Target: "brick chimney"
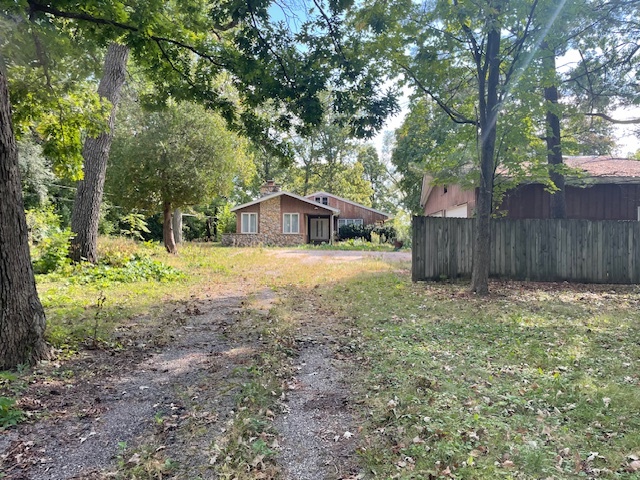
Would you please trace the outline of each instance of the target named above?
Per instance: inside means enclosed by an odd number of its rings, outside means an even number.
[[[260,192],[261,196],[265,196],[280,191],[280,186],[276,184],[274,180],[267,180],[265,184],[263,184],[260,188]]]

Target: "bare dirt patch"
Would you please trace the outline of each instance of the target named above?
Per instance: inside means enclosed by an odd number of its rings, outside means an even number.
[[[41,479],[106,478],[119,464],[144,460],[132,453],[147,443],[152,443],[154,461],[177,462],[178,470],[177,478],[197,478],[210,464],[209,449],[232,408],[234,391],[242,380],[234,368],[249,361],[254,347],[249,337],[231,340],[225,335],[246,298],[243,292],[238,291],[218,298],[190,302],[189,308],[179,310],[180,322],[166,333],[170,342],[162,348],[130,349],[119,352],[98,350],[83,352],[80,357],[60,365],[44,365],[38,380],[24,392],[21,403],[30,398],[38,407],[37,414],[41,419],[4,433],[1,438],[2,472],[10,479]],[[62,379],[54,378],[62,368]]]

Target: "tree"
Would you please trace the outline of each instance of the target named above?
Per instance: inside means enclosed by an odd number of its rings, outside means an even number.
[[[509,160],[507,172],[522,174],[536,157],[531,152],[538,148],[539,136],[553,139],[558,132],[547,134],[536,120],[542,101],[532,98],[531,91],[539,88],[539,51],[562,10],[579,11],[573,6],[585,3],[579,1],[558,3],[544,0],[504,1],[483,0],[477,3],[462,0],[417,3],[400,0],[393,2],[365,2],[355,20],[355,26],[366,31],[371,39],[370,45],[375,56],[392,74],[396,74],[419,95],[429,99],[454,123],[474,127],[477,137],[476,171],[477,175],[476,236],[473,249],[472,291],[482,294],[488,293],[488,270],[490,257],[489,232],[492,205],[495,201],[495,178]],[[515,141],[518,137],[531,142],[531,149],[527,143]],[[550,145],[557,157],[557,142]],[[553,111],[550,91],[548,112]],[[582,27],[591,28],[586,21]]]
[[[0,205],[0,280],[0,370],[12,368],[20,364],[29,364],[45,358],[49,355],[49,350],[44,340],[45,315],[37,293],[29,251],[27,228],[22,199],[17,149],[11,119],[11,110],[6,77],[0,68],[0,160],[0,196],[3,200]]]
[[[222,113],[228,123],[252,137],[261,137],[266,145],[273,127],[288,129],[295,123],[301,131],[316,122],[323,112],[317,95],[331,83],[340,87],[340,108],[350,113],[351,128],[360,135],[371,135],[381,125],[386,114],[397,109],[393,95],[376,93],[375,88],[380,77],[378,70],[350,60],[357,46],[342,24],[345,4],[316,2],[315,14],[294,32],[287,30],[284,22],[274,22],[270,13],[271,2],[249,3],[226,1],[215,3],[171,1],[163,2],[132,1],[88,2],[73,0],[27,0],[18,2],[3,0],[0,4],[2,16],[30,29],[40,26],[54,37],[67,31],[91,45],[104,45],[116,41],[128,46],[157,86],[161,103],[169,97],[196,100]],[[21,361],[30,362],[42,357],[43,329],[30,326],[44,324],[42,309],[37,303],[32,270],[24,267],[29,261],[19,176],[13,170],[17,162],[6,73],[2,72],[0,97],[3,113],[0,122],[4,145],[0,152],[0,168],[4,173],[1,188],[0,249],[3,253],[2,275],[0,279],[0,303],[3,313],[0,343],[4,344],[6,354],[0,362],[8,368],[17,365],[10,346],[22,346],[18,332],[29,330],[35,336],[30,348],[21,349]],[[67,137],[82,139],[79,126],[51,122],[51,138],[56,140]],[[236,101],[210,81],[224,72],[229,73],[242,101]],[[282,113],[270,123],[253,114],[253,107],[273,101]],[[96,136],[104,129],[104,114],[101,122],[86,123],[85,134]],[[32,86],[25,89],[22,99],[35,99],[38,89]],[[22,302],[20,297],[34,293],[36,301]],[[65,142],[51,141],[59,147],[57,153],[64,153]],[[285,153],[276,140],[271,150]],[[40,105],[32,100],[30,109],[37,110]],[[13,281],[23,276],[25,280],[20,283]],[[90,133],[99,124],[99,132]],[[69,166],[64,160],[57,165]]]
[[[77,262],[84,260],[97,264],[97,245],[99,217],[102,200],[108,158],[113,134],[117,106],[120,100],[120,93],[125,81],[126,67],[129,50],[126,46],[112,43],[109,47],[105,57],[105,65],[98,89],[98,95],[111,104],[108,129],[96,137],[88,136],[85,141],[83,150],[84,166],[84,179],[78,182],[76,195],[73,207],[71,222],[71,229],[74,235],[71,241],[70,257]]]
[[[126,208],[141,210],[151,214],[162,210],[164,245],[169,253],[177,253],[177,248],[173,232],[172,217],[173,210],[192,205],[208,203],[212,197],[228,194],[236,177],[245,170],[244,165],[252,161],[247,154],[247,142],[227,130],[221,117],[205,110],[201,105],[185,102],[170,105],[167,109],[154,112],[143,111],[135,102],[130,102],[121,112],[109,162],[107,189],[113,201]]]
[[[363,166],[363,178],[370,183],[372,190],[370,201],[371,206],[377,209],[385,208],[382,205],[388,205],[389,190],[388,186],[389,180],[389,173],[379,157],[377,150],[373,145],[364,145],[358,151],[358,162]]]

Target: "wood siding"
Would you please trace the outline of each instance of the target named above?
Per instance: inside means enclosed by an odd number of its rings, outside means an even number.
[[[535,281],[567,281],[591,283],[616,283],[631,284],[640,283],[640,221],[609,221],[530,219],[521,220],[499,219],[491,221],[491,255],[490,276],[495,277]],[[474,223],[472,219],[413,217],[412,277],[414,281],[464,277],[470,277],[472,270],[472,250]]]
[[[389,218],[388,216],[371,210],[363,206],[355,205],[332,196],[330,194],[326,195],[314,195],[305,197],[313,201],[318,197],[326,196],[328,199],[328,206],[339,209],[340,213],[338,218],[347,219],[363,219],[364,225],[370,225],[383,222]],[[333,227],[337,229],[337,222]]]
[[[468,217],[474,216],[476,201],[475,190],[464,190],[458,185],[449,185],[447,186],[434,186],[430,194],[424,207],[424,213],[426,217],[452,208],[466,203],[468,208]]]
[[[591,186],[582,188],[573,186],[566,186],[566,204],[567,218],[572,219],[601,220],[638,220],[638,208],[640,204],[640,185],[634,184],[595,184]],[[512,191],[508,192],[499,210],[506,213],[507,218],[523,219],[528,218],[550,218],[550,193],[545,191],[542,185],[538,184],[521,185]]]

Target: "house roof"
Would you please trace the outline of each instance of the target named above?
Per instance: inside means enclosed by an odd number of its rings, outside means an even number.
[[[563,156],[563,162],[569,167],[581,170],[585,172],[587,178],[567,179],[568,184],[579,185],[598,183],[631,184],[640,183],[640,161],[631,159],[607,156],[597,156]],[[434,179],[426,173],[423,178],[420,203],[421,207],[424,207],[433,189],[432,180]],[[509,174],[503,169],[499,168],[498,173],[505,174]]]
[[[340,213],[340,210],[326,205],[319,204],[316,202],[295,194],[287,192],[280,191],[266,195],[265,195],[255,200],[235,207],[230,210],[232,212],[257,204],[270,199],[278,197],[284,195],[296,199],[305,203],[313,205],[315,207],[327,210],[337,215]]]
[[[640,180],[640,161],[623,158],[612,157],[608,156],[570,156],[564,157],[564,161],[568,166],[584,170],[589,176],[601,178],[606,177],[611,179],[625,177]]]
[[[365,206],[356,202],[349,200],[327,192],[323,191],[318,191],[306,196],[308,197],[306,198],[321,196],[333,197],[334,198],[349,204],[371,211],[387,217],[392,218],[391,214],[377,210],[373,208]]]

